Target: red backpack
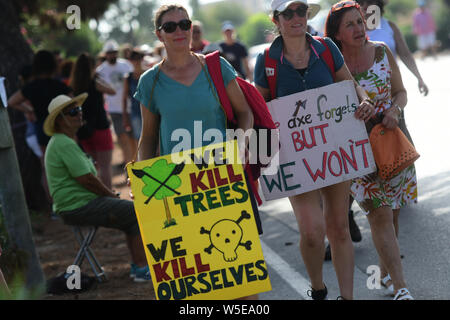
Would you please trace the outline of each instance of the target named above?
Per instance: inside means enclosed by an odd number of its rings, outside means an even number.
[[[236,80],[242,91],[253,113],[254,121],[254,128],[258,133],[258,129],[276,129],[276,127],[265,101],[263,97],[255,87],[244,79],[237,77]],[[226,92],[226,89],[223,80],[220,63],[220,55],[218,50],[214,52],[206,55],[206,64],[211,78],[218,93],[220,102],[223,107],[230,127],[237,127],[237,122],[233,112],[231,103]],[[258,163],[246,166],[245,170],[251,183],[256,199],[260,205],[262,202],[257,191],[256,180],[259,178],[262,165],[258,160]],[[270,138],[270,135],[268,135],[268,142]],[[270,141],[268,144],[270,148]]]
[[[277,72],[277,61],[269,56],[269,51],[270,47],[265,49],[265,69],[270,91],[271,99],[275,99],[277,96],[276,92]],[[335,81],[335,66],[333,57],[331,51],[323,38],[318,36],[314,36],[313,38],[321,42],[325,46],[325,50],[320,56],[325,63],[326,63],[333,78]]]

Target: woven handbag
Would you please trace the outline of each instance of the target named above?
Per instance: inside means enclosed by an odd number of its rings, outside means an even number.
[[[373,127],[369,137],[374,157],[378,170],[379,177],[384,180],[389,180],[402,171],[414,163],[420,156],[399,127],[392,129],[388,129],[380,123]]]

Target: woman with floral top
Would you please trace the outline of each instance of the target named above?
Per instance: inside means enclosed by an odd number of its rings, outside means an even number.
[[[397,127],[401,113],[407,102],[407,94],[402,82],[400,71],[389,48],[383,43],[369,41],[366,34],[364,17],[358,4],[352,1],[341,1],[333,6],[328,16],[326,24],[326,36],[330,37],[341,49],[345,62],[356,80],[374,102],[376,113],[374,117],[388,129]],[[380,258],[380,266],[383,279],[382,283],[395,295],[395,300],[413,299],[408,290],[404,279],[399,247],[394,226],[394,221],[398,216],[401,207],[411,203],[417,202],[417,184],[414,164],[386,182],[374,174],[354,179],[351,188],[351,194],[367,215],[371,228],[374,243]]]

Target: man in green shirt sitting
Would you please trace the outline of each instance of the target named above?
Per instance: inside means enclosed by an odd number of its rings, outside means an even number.
[[[48,109],[49,113],[44,124],[44,132],[51,137],[45,153],[45,167],[50,193],[53,199],[53,211],[61,215],[66,224],[84,226],[99,226],[122,230],[125,234],[132,261],[130,274],[136,282],[150,280],[150,275],[141,238],[138,224],[132,201],[118,199],[118,195],[104,185],[96,176],[97,172],[93,163],[80,148],[76,142],[76,132],[82,125],[82,113],[81,106],[88,95],[85,93],[73,98],[63,95],[59,95],[50,102]]]

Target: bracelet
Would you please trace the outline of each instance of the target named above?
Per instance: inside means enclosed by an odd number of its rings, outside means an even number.
[[[397,109],[399,117],[402,113],[402,109],[399,105],[395,103],[394,105],[393,103],[393,107]]]
[[[368,97],[364,99],[363,98],[362,102],[366,101],[373,106],[375,106],[375,102],[371,99]]]
[[[399,105],[395,103],[396,104],[392,104],[392,107],[396,108],[396,109],[398,112],[398,119],[402,119],[402,109]]]

